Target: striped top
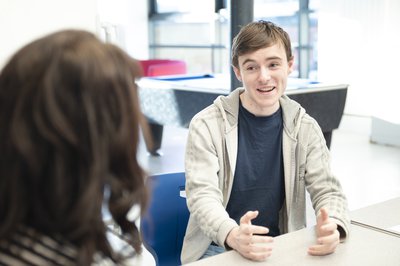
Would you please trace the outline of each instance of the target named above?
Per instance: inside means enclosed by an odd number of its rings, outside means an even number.
[[[75,247],[61,238],[53,238],[42,234],[31,228],[23,227],[19,227],[16,233],[8,239],[4,239],[0,240],[0,266],[16,266],[29,265],[40,266],[57,265],[61,266],[70,265],[77,265],[77,251]],[[112,247],[123,259],[120,265],[140,265],[142,257],[137,255],[133,248],[124,240],[122,235],[116,233],[108,228],[107,237]],[[94,254],[92,266],[105,266],[116,265],[112,260],[103,256],[99,253]]]
[[[8,239],[0,240],[0,265],[39,265],[43,266],[50,265],[76,265],[76,250],[72,245],[58,239],[52,238],[39,233],[32,229],[24,227],[19,227],[16,233]]]

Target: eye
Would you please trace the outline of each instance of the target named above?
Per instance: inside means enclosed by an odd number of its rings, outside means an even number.
[[[257,66],[251,65],[249,65],[245,67],[246,71],[253,71],[257,70]]]
[[[279,63],[275,62],[272,63],[268,66],[273,69],[278,67],[279,65]]]

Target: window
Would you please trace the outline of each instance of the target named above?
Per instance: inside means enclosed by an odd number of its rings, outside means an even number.
[[[224,15],[219,13],[215,13],[215,9],[223,6],[220,1],[210,0],[202,0],[204,1],[192,0],[179,1],[173,0],[153,0],[154,8],[150,15],[150,22],[149,26],[150,34],[150,57],[162,59],[177,59],[184,60],[187,64],[188,72],[193,73],[218,73],[223,72],[223,68],[228,69],[229,59],[227,52],[227,45],[229,37],[228,21]]]
[[[213,11],[215,6],[215,1],[205,0],[201,1],[195,0],[183,0],[185,1],[177,0],[153,0],[155,9],[154,8],[154,13],[162,14],[175,13],[192,13],[190,14],[198,13],[208,13]]]
[[[317,68],[317,30],[318,22],[317,17],[313,10],[309,7],[317,8],[319,1],[315,0],[254,0],[254,20],[258,20],[262,19],[271,21],[277,24],[287,31],[290,36],[295,60],[294,70],[291,76],[306,78],[316,78]]]
[[[152,0],[150,19],[150,58],[171,59],[180,59],[186,61],[189,73],[230,73],[230,32],[229,13],[226,8],[226,1],[205,0],[201,1],[195,0]],[[295,70],[291,75],[295,77],[316,78],[317,68],[317,30],[318,22],[316,14],[313,10],[318,8],[319,0],[254,0],[254,20],[270,20],[284,28],[290,34],[295,60]]]

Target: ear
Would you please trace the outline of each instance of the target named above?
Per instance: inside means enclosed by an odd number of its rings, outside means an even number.
[[[241,83],[242,81],[240,69],[234,66],[233,65],[233,69],[236,77]]]
[[[289,76],[292,72],[294,67],[294,56],[292,56],[290,60],[288,62],[288,74]]]

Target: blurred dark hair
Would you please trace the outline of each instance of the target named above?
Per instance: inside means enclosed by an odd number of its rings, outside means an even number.
[[[232,65],[238,69],[238,60],[239,56],[259,50],[259,49],[269,47],[276,44],[280,44],[284,47],[288,62],[293,58],[291,47],[291,43],[289,35],[280,27],[269,21],[265,21],[261,20],[256,22],[252,22],[242,27],[238,34],[233,39],[231,55]]]
[[[10,237],[20,225],[28,226],[50,236],[60,235],[77,247],[79,264],[91,264],[94,252],[101,252],[105,256],[118,261],[118,255],[114,254],[106,237],[106,229],[101,212],[105,186],[110,190],[109,210],[135,250],[140,252],[141,243],[136,223],[127,220],[126,215],[132,206],[137,204],[144,210],[147,200],[147,193],[144,186],[145,173],[138,163],[136,156],[138,146],[140,114],[135,78],[140,77],[141,70],[137,62],[115,45],[103,43],[89,32],[76,30],[65,30],[48,35],[29,44],[17,52],[0,72],[0,239]]]

